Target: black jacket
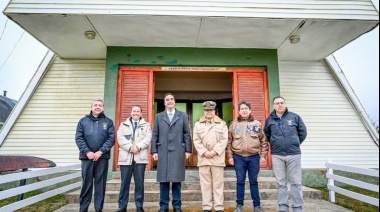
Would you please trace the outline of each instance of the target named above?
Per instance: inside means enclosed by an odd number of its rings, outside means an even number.
[[[274,110],[267,119],[264,128],[264,132],[267,138],[271,145],[271,153],[274,155],[279,155],[283,156],[301,154],[300,145],[306,138],[307,134],[307,130],[305,125],[301,117],[295,113],[289,112],[287,108],[281,119]]]
[[[88,159],[86,155],[89,151],[94,152],[101,151],[102,153],[100,158],[109,159],[110,157],[110,150],[113,146],[115,141],[114,138],[114,125],[112,120],[108,118],[102,112],[97,118],[93,116],[91,111],[91,113],[82,118],[79,122],[77,126],[75,139],[77,145],[79,149],[79,159],[82,160]]]

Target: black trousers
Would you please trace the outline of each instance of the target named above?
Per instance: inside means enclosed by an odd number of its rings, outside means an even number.
[[[181,209],[182,202],[181,201],[181,193],[182,183],[180,182],[171,182],[173,183],[167,182],[160,182],[160,210],[169,210],[169,203],[170,199],[169,195],[170,191],[170,184],[172,184],[172,203],[173,209]]]
[[[95,187],[94,200],[95,211],[102,211],[104,203],[104,199],[106,187],[108,168],[108,159],[98,159],[97,161],[87,160],[82,160],[81,164],[82,172],[82,186],[80,196],[80,212],[87,212],[92,199],[93,186]]]
[[[130,186],[132,175],[133,175],[135,183],[134,195],[135,199],[135,203],[136,207],[143,207],[144,199],[144,180],[146,164],[138,164],[134,161],[133,160],[132,165],[120,165],[121,177],[121,186],[120,190],[118,204],[119,202],[119,209],[126,209],[129,201]]]

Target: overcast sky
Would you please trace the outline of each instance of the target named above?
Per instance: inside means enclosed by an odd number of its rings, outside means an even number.
[[[48,49],[37,41],[31,36],[17,25],[3,15],[2,12],[9,1],[5,0],[0,0],[0,95],[3,95],[3,90],[7,90],[7,97],[18,100],[21,96],[34,73]],[[362,36],[336,52],[334,54],[343,71],[370,118],[372,120],[378,123],[379,117],[379,26],[376,29]],[[379,9],[379,0],[372,0],[378,11]]]

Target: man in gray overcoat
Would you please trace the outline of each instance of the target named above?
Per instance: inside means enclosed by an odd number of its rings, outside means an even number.
[[[187,114],[175,109],[175,96],[169,93],[165,95],[164,102],[166,110],[156,115],[151,145],[151,154],[153,155],[153,159],[157,161],[157,180],[160,184],[160,208],[159,212],[169,212],[169,199],[170,183],[172,183],[172,203],[174,212],[182,212],[181,207],[181,184],[185,179],[185,170],[186,160],[191,156],[192,148],[188,119]]]

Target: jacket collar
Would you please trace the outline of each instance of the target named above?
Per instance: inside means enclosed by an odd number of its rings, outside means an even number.
[[[166,110],[162,112],[161,113],[162,116],[164,121],[167,122],[168,125],[173,125],[179,118],[180,113],[179,112],[176,108],[175,111],[171,122],[170,122],[167,111]]]
[[[104,112],[100,113],[98,117],[94,117],[92,113],[92,111],[89,112],[91,113],[87,115],[90,119],[95,121],[99,119],[100,118],[104,118],[107,116],[105,116]]]
[[[221,123],[222,120],[217,116],[215,116],[213,120],[215,123]],[[204,117],[206,116],[204,116],[200,118],[199,122],[202,123],[207,121],[208,120]]]
[[[272,118],[280,118],[277,114],[275,110],[273,110],[270,115]],[[286,108],[284,114],[283,113],[282,117],[286,116],[288,112],[288,108]]]
[[[126,120],[126,121],[123,122],[124,125],[128,125],[129,127],[129,125],[132,126],[133,121],[132,117],[128,117]],[[140,119],[138,123],[138,125],[141,125],[146,123],[145,119],[141,117],[140,118]]]

